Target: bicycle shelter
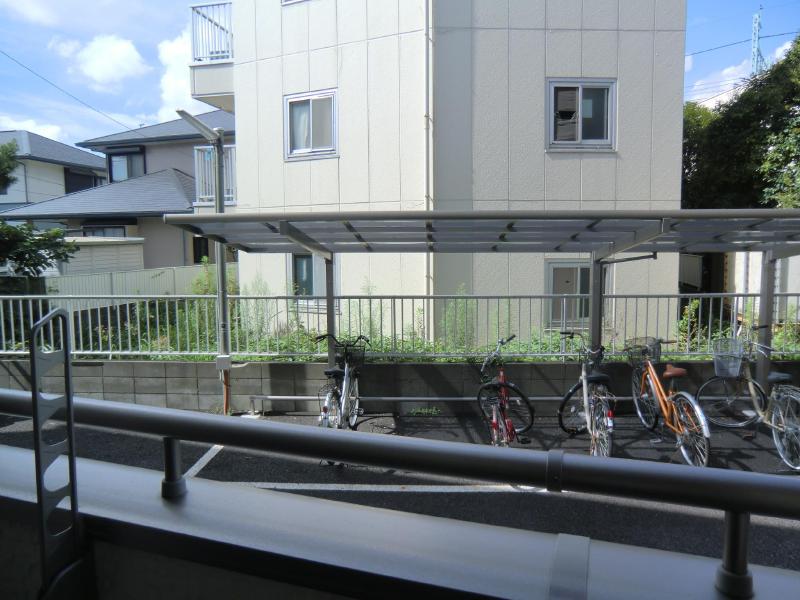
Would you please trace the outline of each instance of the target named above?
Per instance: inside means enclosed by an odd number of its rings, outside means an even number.
[[[333,281],[333,256],[342,253],[585,253],[591,254],[589,323],[591,346],[596,349],[601,343],[602,327],[603,265],[652,258],[661,253],[709,253],[762,252],[759,321],[759,343],[771,345],[777,260],[800,254],[800,209],[715,209],[706,210],[644,211],[468,211],[319,212],[315,213],[247,212],[218,214],[164,215],[164,222],[248,253],[285,253],[310,252],[324,259],[326,267],[326,311],[328,332],[335,333]],[[764,384],[769,368],[769,358],[758,356],[757,379]],[[333,345],[329,340],[328,361],[333,365]],[[218,303],[223,307],[227,298],[218,290]]]

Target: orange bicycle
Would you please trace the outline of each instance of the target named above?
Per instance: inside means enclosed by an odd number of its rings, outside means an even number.
[[[652,363],[659,362],[661,354],[661,345],[675,342],[648,337],[632,339],[626,342],[626,350],[632,367],[632,395],[637,414],[643,425],[649,430],[654,430],[658,423],[659,414],[663,415],[664,424],[676,435],[676,444],[686,462],[694,466],[707,466],[710,454],[710,432],[705,415],[694,397],[689,393],[675,389],[675,379],[686,375],[686,370],[667,364],[662,377],[670,382],[666,391]]]

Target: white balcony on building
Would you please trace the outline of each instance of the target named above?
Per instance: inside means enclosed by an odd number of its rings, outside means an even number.
[[[195,206],[213,206],[216,198],[216,173],[217,165],[214,148],[210,146],[197,146],[195,150],[195,183],[196,189]],[[224,200],[226,205],[235,205],[236,201],[236,145],[226,145],[224,151]]]
[[[234,53],[232,19],[233,7],[231,2],[191,5],[192,17],[192,62],[190,66],[192,93],[193,97],[208,104],[227,111],[233,111],[233,63]]]

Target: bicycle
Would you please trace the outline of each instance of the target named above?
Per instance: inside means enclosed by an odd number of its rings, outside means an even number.
[[[578,351],[581,361],[581,374],[577,383],[566,393],[559,406],[557,415],[559,425],[564,432],[570,435],[581,434],[588,431],[590,436],[590,456],[610,456],[612,451],[613,419],[614,415],[611,403],[616,404],[616,399],[609,391],[611,381],[609,376],[597,370],[603,361],[605,349],[602,345],[593,351],[588,348],[584,337],[580,332],[563,331],[559,334],[571,340],[577,336],[581,343]],[[580,389],[582,394],[576,394]]]
[[[705,415],[694,397],[689,393],[675,389],[675,379],[686,375],[686,370],[667,364],[662,377],[670,383],[666,392],[652,364],[660,360],[661,345],[675,342],[650,337],[633,339],[626,342],[626,351],[633,369],[632,378],[632,397],[638,417],[646,429],[653,431],[658,424],[659,414],[663,417],[664,423],[676,436],[676,444],[679,448],[684,459],[691,466],[707,466],[711,449],[709,428]]]
[[[360,369],[363,365],[364,359],[365,346],[358,343],[363,341],[369,346],[369,339],[361,335],[351,342],[338,340],[333,334],[323,334],[314,339],[318,342],[329,338],[335,343],[335,360],[337,367],[325,370],[325,374],[332,382],[320,389],[320,398],[324,393],[325,399],[321,403],[319,421],[319,426],[341,429],[347,426],[354,430],[358,418],[361,414],[358,382]]]
[[[528,399],[515,384],[507,380],[500,352],[501,348],[517,337],[513,334],[506,339],[498,341],[495,350],[486,356],[480,370],[482,384],[477,395],[478,405],[489,432],[489,440],[492,446],[507,446],[515,441],[525,444],[531,441],[520,436],[532,427],[534,418],[534,410]],[[497,366],[497,376],[488,375],[488,369]]]
[[[738,428],[760,422],[771,429],[774,445],[784,463],[793,470],[800,471],[800,388],[790,385],[791,375],[770,370],[767,380],[771,387],[768,397],[761,385],[753,379],[750,366],[754,349],[766,357],[772,348],[754,341],[749,335],[742,339],[738,339],[741,327],[736,338],[724,338],[715,341],[713,349],[715,376],[704,382],[698,391],[697,398],[712,423],[721,427]],[[767,326],[755,326],[750,328],[751,333],[756,330]]]

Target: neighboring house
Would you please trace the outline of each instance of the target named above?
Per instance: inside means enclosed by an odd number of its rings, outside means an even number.
[[[69,193],[97,186],[105,182],[106,172],[105,158],[24,130],[13,130],[0,132],[0,146],[14,140],[17,144],[17,167],[12,174],[16,178],[15,182],[5,188],[0,187],[0,212],[25,204],[35,203]]]
[[[216,106],[235,110],[238,152],[236,205],[231,211],[398,210],[667,210],[680,208],[685,0],[239,0],[193,8],[193,63],[190,67],[194,97]],[[588,291],[589,261],[585,255],[497,255],[344,255],[337,258],[337,292],[361,293],[367,283],[374,292],[413,294],[437,293],[508,294],[575,293]],[[266,278],[273,288],[323,293],[321,264],[309,256],[241,255],[239,281]],[[678,257],[660,256],[657,262],[643,261],[612,266],[607,276],[608,293],[677,293]],[[566,320],[584,317],[589,303],[575,302]],[[554,305],[551,320],[563,318]]]
[[[70,233],[80,232],[83,238],[99,239],[96,243],[81,244],[81,250],[70,263],[62,267],[63,273],[94,272],[189,265],[194,263],[194,237],[162,223],[164,213],[192,213],[195,196],[195,182],[192,177],[176,169],[164,170],[85,190],[0,213],[0,217],[10,220],[28,220],[60,223]]]
[[[76,145],[106,154],[110,182],[114,184],[145,175],[167,170],[178,170],[182,175],[191,174],[194,178],[194,188],[191,193],[190,205],[196,212],[213,211],[215,192],[214,180],[216,164],[212,149],[195,129],[181,118],[171,121],[84,141]],[[235,173],[236,153],[233,115],[222,110],[218,110],[196,116],[210,128],[222,128],[225,132],[225,204],[233,205],[236,201]],[[178,264],[198,264],[203,256],[208,256],[213,260],[213,243],[210,247],[206,239],[188,236],[189,247],[186,252],[161,257],[161,264],[154,264],[152,260],[145,260],[146,265],[163,266]],[[145,256],[152,254],[156,259],[160,255],[155,248],[151,253],[146,248]],[[160,214],[169,212],[166,203]],[[115,226],[114,222],[108,221],[105,226]],[[176,239],[182,236],[176,231]],[[159,233],[160,238],[167,233]],[[117,225],[127,225],[121,222]]]

